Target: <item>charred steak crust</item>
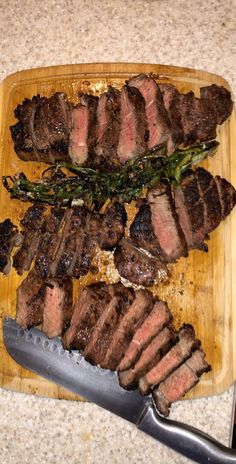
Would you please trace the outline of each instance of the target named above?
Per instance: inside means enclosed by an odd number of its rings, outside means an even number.
[[[21,245],[23,239],[22,235],[18,232],[17,228],[10,219],[6,219],[0,223],[0,272],[7,274],[10,272],[11,266],[11,254],[14,248]]]
[[[147,287],[152,285],[158,281],[163,281],[167,280],[169,273],[165,263],[161,262],[157,257],[147,255],[144,251],[134,246],[130,240],[123,238],[118,246],[115,251],[114,256],[114,262],[117,269],[121,277],[126,279],[133,283],[140,285],[147,286]]]

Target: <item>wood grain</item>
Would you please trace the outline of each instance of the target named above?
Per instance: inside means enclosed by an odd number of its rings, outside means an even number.
[[[211,235],[209,243],[209,252],[191,251],[188,258],[182,258],[176,265],[172,266],[172,276],[168,285],[160,285],[152,289],[154,293],[166,300],[175,318],[175,323],[177,327],[184,322],[192,323],[207,355],[208,360],[212,366],[212,372],[204,375],[199,383],[187,397],[193,398],[219,393],[228,388],[236,378],[236,356],[235,351],[236,329],[236,289],[234,284],[236,264],[236,209]],[[93,64],[69,65],[35,69],[19,72],[9,76],[0,85],[0,152],[1,160],[0,167],[1,175],[12,174],[23,171],[32,178],[39,174],[45,166],[32,162],[24,163],[15,155],[8,126],[14,123],[14,108],[26,97],[30,98],[37,93],[48,96],[57,91],[65,91],[73,102],[78,101],[78,91],[90,92],[99,95],[110,84],[121,87],[125,79],[142,72],[153,72],[158,81],[172,83],[183,93],[192,90],[199,96],[199,87],[215,83],[229,88],[228,83],[220,76],[197,70],[160,65],[113,63],[99,63]],[[13,361],[6,352],[2,339],[1,321],[5,315],[15,316],[16,289],[24,277],[19,277],[13,269],[8,277],[0,275],[0,386],[13,390],[57,398],[78,399],[78,397],[22,368]],[[231,118],[219,128],[217,137],[220,143],[220,147],[215,157],[204,162],[204,167],[208,168],[212,173],[221,175],[236,185],[236,119],[234,110]],[[16,224],[28,206],[17,200],[10,201],[8,194],[1,184],[0,189],[1,206],[0,211],[0,221],[9,216]],[[108,274],[105,280],[112,281]]]

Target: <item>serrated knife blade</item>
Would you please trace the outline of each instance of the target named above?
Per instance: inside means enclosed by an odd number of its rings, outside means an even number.
[[[143,397],[136,391],[127,391],[120,387],[118,381],[116,373],[93,366],[86,362],[81,354],[77,351],[71,352],[64,350],[59,338],[49,340],[42,332],[37,329],[24,330],[17,325],[15,321],[6,317],[3,322],[3,338],[7,351],[14,360],[24,367],[84,397],[105,409],[133,423],[142,431],[185,456],[201,464],[209,463],[214,464],[236,464],[236,451],[229,449],[199,430],[184,424],[162,418],[155,409],[151,397]]]

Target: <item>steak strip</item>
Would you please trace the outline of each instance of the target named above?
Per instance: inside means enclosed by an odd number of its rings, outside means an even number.
[[[153,391],[153,398],[156,406],[160,413],[165,416],[169,416],[169,408],[172,403],[179,400],[185,394],[198,382],[201,374],[210,370],[210,366],[208,364],[204,359],[205,355],[201,350],[196,350],[188,360],[177,369],[163,382]]]

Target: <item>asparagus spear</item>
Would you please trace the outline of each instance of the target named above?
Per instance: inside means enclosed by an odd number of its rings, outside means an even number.
[[[32,182],[22,173],[11,177],[6,175],[2,178],[4,186],[10,193],[12,198],[17,198],[24,201],[36,202],[40,202],[52,205],[59,204],[63,206],[74,204],[84,204],[90,208],[100,208],[108,198],[112,199],[115,198],[122,202],[128,202],[139,197],[144,187],[147,188],[154,188],[162,179],[167,179],[173,184],[179,184],[184,173],[188,169],[208,156],[214,154],[219,142],[215,141],[203,143],[186,149],[178,149],[168,157],[165,156],[166,152],[166,145],[161,145],[143,155],[135,158],[127,163],[118,170],[113,172],[105,173],[86,167],[82,167],[69,163],[60,163],[48,169],[46,178],[44,174],[41,179]],[[63,169],[69,171],[67,175],[64,173]]]

